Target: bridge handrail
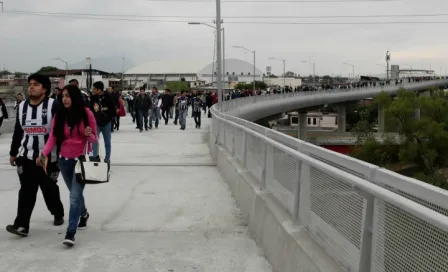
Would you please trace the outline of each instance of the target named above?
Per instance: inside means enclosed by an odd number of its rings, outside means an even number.
[[[323,247],[348,271],[410,271],[417,268],[423,271],[429,271],[448,266],[448,261],[443,256],[448,253],[448,207],[446,191],[358,160],[332,152],[233,116],[217,111],[214,106],[212,110],[213,118],[211,136],[247,168],[259,183],[260,188],[269,190],[291,215],[293,220],[298,220]],[[239,106],[244,105],[236,99],[225,102]],[[431,257],[425,256],[430,253]]]
[[[448,191],[439,188],[417,180],[403,176],[379,167],[375,165],[364,162],[351,157],[340,154],[298,139],[282,133],[231,115],[226,113],[217,112],[221,117],[254,130],[292,148],[340,169],[377,184],[383,187],[417,202],[425,206],[448,216]],[[232,100],[226,101],[222,104],[232,104],[232,107],[239,107],[245,105],[238,102],[240,98]],[[403,88],[411,86],[425,85],[428,82],[420,82],[422,83],[403,84]],[[277,94],[272,96],[269,100],[280,99],[285,99],[284,94]],[[362,88],[358,89],[343,89],[353,92],[371,88]],[[253,97],[245,97],[246,102],[254,101]],[[322,91],[327,94],[341,91],[333,91]],[[322,95],[322,92],[312,92],[318,95]],[[259,98],[255,103],[265,101]],[[294,93],[289,93],[290,96],[298,96]],[[224,107],[231,111],[230,105]],[[375,88],[380,92],[383,88]],[[393,84],[390,88],[396,88]],[[400,178],[402,182],[397,182]]]

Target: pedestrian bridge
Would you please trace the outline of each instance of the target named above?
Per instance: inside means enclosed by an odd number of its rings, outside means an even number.
[[[213,120],[210,132],[210,145],[212,154],[223,177],[228,182],[252,233],[276,271],[388,271],[392,272],[411,271],[448,271],[448,192],[433,186],[313,145],[260,126],[250,122],[282,112],[318,105],[343,102],[377,96],[383,89],[361,89],[337,90],[311,93],[295,93],[242,98],[224,102],[221,111],[213,107]],[[447,79],[400,86],[410,90],[424,90],[431,87],[448,85]],[[393,95],[399,90],[398,86],[388,86],[383,90]]]
[[[5,231],[0,232],[0,271],[186,271],[190,272],[229,271],[262,272],[266,271],[297,272],[388,271],[392,272],[427,271],[448,271],[448,192],[429,185],[318,147],[257,125],[251,122],[263,111],[257,108],[273,108],[267,114],[275,113],[273,105],[291,105],[290,100],[301,104],[294,109],[310,104],[339,102],[340,96],[352,92],[349,99],[371,97],[379,93],[366,90],[346,90],[340,91],[243,98],[225,102],[222,111],[213,106],[213,119],[204,118],[203,129],[195,129],[192,118],[188,118],[187,131],[182,131],[172,124],[140,134],[128,117],[123,119],[121,129],[112,136],[112,176],[109,184],[87,187],[85,191],[86,205],[91,215],[88,229],[78,232],[76,247],[68,251],[61,246],[66,226],[54,227],[40,194],[31,222],[30,237],[18,239]],[[19,184],[15,169],[7,165],[11,134],[0,134],[0,202],[3,208],[0,217],[4,225],[11,223],[16,213],[17,194]],[[68,214],[68,190],[60,179],[61,198]]]

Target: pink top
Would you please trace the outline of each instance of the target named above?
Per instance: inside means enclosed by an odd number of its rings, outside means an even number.
[[[85,153],[85,148],[87,143],[94,143],[98,141],[97,136],[97,127],[95,118],[92,112],[86,107],[86,111],[88,118],[89,127],[93,128],[92,129],[92,134],[88,137],[85,136],[85,129],[84,124],[81,120],[79,127],[79,134],[78,132],[78,128],[73,129],[70,136],[70,130],[66,122],[65,124],[64,132],[65,138],[62,143],[59,155],[66,158],[71,159],[77,158]],[[55,123],[55,118],[53,118],[51,128],[51,132],[48,140],[44,148],[42,153],[46,156],[48,156],[56,145],[57,144],[57,140],[53,134]],[[88,151],[91,152],[91,145],[89,145]]]

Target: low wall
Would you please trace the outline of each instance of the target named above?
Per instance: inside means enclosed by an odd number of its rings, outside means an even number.
[[[275,272],[339,272],[343,271],[340,267],[309,235],[307,230],[299,224],[293,224],[290,216],[284,208],[279,204],[268,190],[261,190],[251,174],[247,171],[226,151],[212,140],[210,140],[210,145],[211,153],[221,174],[228,184],[245,220],[248,224],[249,230],[259,246],[263,249],[268,260],[273,267]]]

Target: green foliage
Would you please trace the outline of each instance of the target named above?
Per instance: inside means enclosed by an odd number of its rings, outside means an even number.
[[[380,143],[375,140],[372,136],[372,123],[364,116],[356,125],[354,131],[358,138],[358,145],[353,153],[353,156],[371,163],[383,166],[392,163],[396,163],[417,166],[418,171],[413,176],[421,180],[440,187],[447,188],[448,184],[446,180],[439,170],[446,167],[448,163],[448,97],[443,90],[434,90],[431,96],[419,96],[414,92],[399,90],[397,99],[393,99],[388,95],[384,93],[377,97],[374,104],[380,107],[384,107],[386,119],[386,124],[391,122],[401,138],[399,143],[394,142],[394,139],[387,140]],[[417,111],[420,111],[420,119],[418,117]]]
[[[55,71],[60,70],[56,67],[50,66],[44,66],[40,68],[37,72],[38,73],[46,73]]]
[[[12,73],[7,70],[4,70],[0,71],[0,76],[11,75]]]
[[[181,90],[188,91],[189,90],[189,86],[187,82],[183,81],[176,81],[172,82],[167,82],[166,87],[166,88],[172,90],[170,91],[178,92],[183,91]]]
[[[248,84],[244,83],[238,83],[235,87],[235,89],[243,90],[247,89],[252,90],[253,88],[253,82],[252,82]],[[267,89],[267,84],[261,81],[255,81],[255,85],[256,89]]]

